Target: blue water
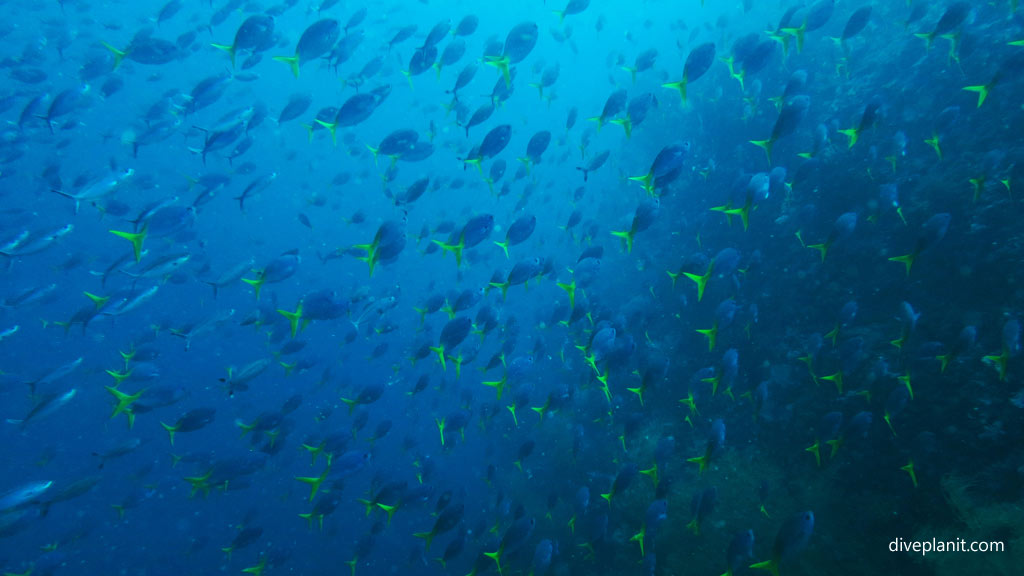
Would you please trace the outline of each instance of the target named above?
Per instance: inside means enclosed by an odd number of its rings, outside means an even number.
[[[0,570],[21,574],[485,574],[755,574],[1016,574],[1022,559],[1024,393],[1020,386],[1021,114],[1024,24],[1012,3],[931,3],[909,24],[919,2],[778,3],[673,1],[579,2],[560,19],[564,1],[470,2],[92,2],[69,0],[0,4],[0,131],[0,417]],[[1004,541],[1004,553],[890,553],[892,540]],[[299,76],[273,57],[292,57],[305,30],[322,18],[337,21],[316,53],[299,53]],[[375,93],[368,118],[327,130],[346,100]],[[499,246],[512,222],[534,216],[536,228],[505,254]],[[415,141],[375,155],[396,130],[411,130]],[[296,119],[277,121],[293,96],[312,100]],[[243,22],[262,14],[263,36],[235,36]],[[527,142],[545,130],[551,143],[527,163]],[[444,67],[427,66],[462,42],[466,53]],[[420,311],[432,300],[453,309],[460,296],[471,301],[465,309]],[[476,66],[472,82],[451,94],[459,72]],[[478,149],[506,125],[508,145]],[[623,89],[626,99],[599,122],[610,96]],[[631,72],[638,55],[654,50],[652,66]],[[490,118],[466,131],[469,116],[490,107]],[[862,29],[847,23],[863,7],[872,8]],[[529,281],[500,286],[515,266]],[[609,158],[584,178],[581,170],[606,151]],[[425,178],[427,189],[410,203],[409,189]],[[234,68],[225,49],[238,42]]]

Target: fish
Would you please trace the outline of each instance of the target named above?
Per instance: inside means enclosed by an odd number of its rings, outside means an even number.
[[[132,291],[104,306],[99,315],[107,317],[112,317],[124,315],[137,309],[137,308],[155,297],[159,289],[159,285],[155,285],[141,291]],[[169,261],[171,266],[180,261],[180,258],[176,258]]]
[[[950,213],[939,213],[931,217],[923,224],[913,249],[910,253],[898,256],[890,257],[889,260],[894,262],[903,263],[908,277],[914,263],[920,255],[942,240],[947,233],[952,217]]]
[[[142,441],[138,438],[130,438],[102,452],[93,452],[93,455],[100,459],[99,469],[103,469],[108,461],[126,456],[132,453],[142,445]]]
[[[536,519],[532,517],[522,517],[515,521],[505,532],[499,544],[497,551],[493,552],[484,552],[484,555],[494,560],[499,573],[502,573],[501,563],[501,559],[505,553],[512,553],[518,550],[527,540],[531,535],[536,525]]]
[[[174,439],[176,434],[180,432],[194,432],[202,429],[214,421],[216,409],[212,408],[198,408],[188,411],[183,415],[172,425],[168,425],[163,422],[159,423],[168,433],[171,446],[174,446]]]
[[[513,27],[507,35],[500,55],[489,55],[485,57],[485,63],[498,69],[502,74],[506,87],[511,86],[512,76],[510,69],[511,65],[521,62],[532,52],[536,45],[538,39],[539,27],[535,22],[523,22]]]
[[[687,88],[690,83],[696,81],[706,73],[715,59],[716,51],[715,44],[711,42],[706,42],[694,48],[689,54],[684,64],[682,79],[677,82],[667,83],[662,85],[663,87],[677,90],[684,105],[687,103]]]
[[[253,380],[265,372],[271,363],[271,358],[261,358],[253,361],[244,366],[236,372],[235,367],[229,367],[227,377],[219,380],[228,387],[229,393],[233,395],[235,391],[241,391],[248,390],[248,384]]]
[[[515,220],[507,229],[504,242],[494,241],[497,246],[501,247],[507,258],[509,257],[508,248],[526,241],[533,233],[536,228],[536,216],[531,214],[525,214]]]
[[[343,33],[347,35],[351,29],[358,27],[364,22],[368,14],[368,9],[365,7],[361,7],[352,14],[347,21],[343,29]],[[323,3],[319,7],[319,11],[321,11],[326,7]]]
[[[255,259],[250,257],[240,261],[232,267],[227,269],[219,275],[214,280],[204,280],[202,281],[212,287],[215,299],[218,297],[218,290],[241,280],[243,276],[251,271],[255,264]]]
[[[769,140],[752,140],[751,143],[761,148],[765,151],[769,164],[771,163],[771,152],[775,143],[780,139],[790,135],[795,132],[797,127],[805,117],[810,106],[810,99],[807,95],[799,94],[785,100],[782,108],[774,125]]]
[[[168,328],[171,335],[181,338],[185,341],[185,351],[191,350],[192,342],[196,337],[206,334],[214,332],[232,318],[236,312],[233,308],[216,312],[198,321],[194,322],[174,328]]]
[[[430,531],[414,533],[415,537],[424,539],[425,543],[425,549],[429,551],[430,546],[436,536],[451,531],[462,521],[464,512],[464,506],[461,502],[444,508],[438,516]]]
[[[561,24],[566,16],[582,14],[590,5],[590,0],[569,0],[564,9],[560,10],[554,10],[554,13],[559,16],[559,21]]]
[[[925,33],[917,33],[915,36],[926,40],[927,48],[930,49],[935,38],[949,33],[960,26],[967,20],[973,9],[969,2],[959,1],[961,2],[955,2],[947,7],[931,32]]]
[[[279,125],[299,117],[307,111],[312,102],[312,95],[308,93],[295,93],[290,96],[288,101],[282,109],[278,117],[277,122]]]
[[[646,118],[648,112],[652,106],[657,106],[658,103],[653,94],[649,93],[645,93],[631,99],[627,105],[625,117],[611,120],[611,123],[619,125],[623,128],[626,134],[627,138],[631,138],[633,129],[641,124]]]
[[[612,231],[611,234],[621,239],[627,252],[631,252],[636,234],[648,229],[654,222],[660,210],[660,200],[657,198],[650,198],[640,203],[634,213],[629,230],[620,231]]]
[[[691,502],[691,508],[694,519],[686,526],[696,535],[700,535],[700,529],[707,519],[714,511],[718,502],[718,492],[717,487],[712,486],[702,491],[695,493]]]
[[[164,4],[159,11],[156,18],[158,25],[172,18],[179,13],[183,6],[181,0],[170,0]]]
[[[339,21],[335,19],[327,18],[316,21],[307,27],[300,37],[293,56],[277,56],[272,59],[289,65],[294,77],[299,78],[299,70],[302,65],[318,58],[329,52],[340,36],[341,28]]]
[[[804,549],[809,541],[814,529],[814,513],[810,511],[804,511],[787,519],[780,527],[773,544],[771,559],[750,565],[751,568],[766,569],[774,575],[779,573],[779,566],[782,561],[787,560]]]
[[[68,224],[51,232],[39,234],[25,233],[19,237],[16,241],[8,244],[0,248],[0,255],[11,257],[17,257],[36,254],[45,250],[54,245],[65,236],[71,233],[74,229],[73,224]]]
[[[530,84],[538,89],[538,95],[543,101],[544,97],[544,89],[549,88],[555,85],[560,77],[561,70],[560,63],[555,64],[544,68],[541,77],[540,82]]]
[[[257,51],[265,46],[269,42],[273,42],[275,23],[274,18],[266,14],[255,14],[247,18],[239,27],[236,33],[232,44],[228,45],[212,43],[213,47],[228,53],[233,68],[235,68],[237,51]]]
[[[863,6],[852,13],[846,23],[840,36],[839,41],[846,51],[846,43],[849,39],[854,37],[861,33],[870,21],[872,10],[872,6]]]
[[[90,89],[90,85],[84,85],[76,88],[70,88],[60,92],[50,101],[50,104],[45,114],[37,115],[41,120],[45,121],[52,134],[54,129],[55,119],[68,115],[74,112],[82,106],[85,95]]]
[[[54,481],[35,481],[23,485],[9,491],[0,497],[0,513],[5,513],[16,510],[22,507],[28,506],[37,501],[53,486]]]
[[[620,89],[609,95],[599,116],[587,119],[597,123],[598,133],[605,123],[609,122],[625,109],[628,93],[625,89]]]
[[[541,162],[541,158],[543,154],[547,149],[551,141],[551,135],[550,131],[545,130],[536,133],[528,142],[525,156],[518,159],[529,169],[532,166]]]
[[[179,59],[183,54],[175,43],[168,40],[155,37],[148,34],[138,33],[124,50],[120,50],[105,42],[101,42],[113,55],[113,70],[117,70],[125,58],[140,64],[157,66],[164,65]]]
[[[451,20],[446,19],[439,22],[432,27],[425,38],[421,48],[435,46],[451,32]]]
[[[685,159],[690,151],[691,145],[689,141],[682,141],[663,147],[656,156],[647,174],[641,176],[629,177],[630,180],[640,182],[649,195],[653,195],[655,191],[678,177]]]
[[[657,48],[650,48],[638,54],[635,58],[633,66],[620,66],[620,68],[630,73],[633,85],[635,85],[637,74],[651,69],[656,62],[659,54]]]
[[[72,388],[62,393],[48,393],[37,399],[35,401],[33,406],[25,417],[19,420],[15,420],[9,419],[8,422],[18,424],[23,431],[30,422],[38,421],[48,417],[55,413],[68,404],[77,394],[77,389]],[[33,388],[33,396],[35,395]]]
[[[452,32],[453,35],[457,37],[467,37],[473,35],[476,31],[479,25],[479,18],[474,14],[468,14],[461,19]]]
[[[182,254],[170,254],[148,262],[146,266],[139,268],[139,264],[129,269],[120,269],[121,272],[135,279],[150,279],[157,278],[166,280],[167,278],[175,273],[187,263],[191,258],[191,254],[186,253]]]
[[[75,215],[79,212],[80,205],[82,201],[91,202],[106,197],[118,191],[135,173],[134,169],[128,168],[108,175],[102,178],[84,186],[76,192],[69,192],[62,190],[53,189],[52,191],[75,201]]]
[[[454,231],[447,241],[432,240],[434,243],[441,247],[444,252],[450,252],[454,254],[457,266],[461,266],[463,250],[471,248],[479,244],[489,236],[494,227],[494,214],[482,214],[471,218],[458,232]]]
[[[404,249],[406,245],[405,222],[404,220],[392,220],[382,223],[378,228],[371,243],[354,245],[352,249],[364,251],[366,256],[358,258],[368,264],[371,278],[378,263],[389,263],[395,260]]]
[[[511,126],[507,124],[503,124],[494,128],[487,133],[479,146],[475,150],[474,154],[462,160],[463,164],[476,166],[482,175],[482,170],[481,165],[482,161],[495,156],[501,152],[507,145],[511,138]]]

